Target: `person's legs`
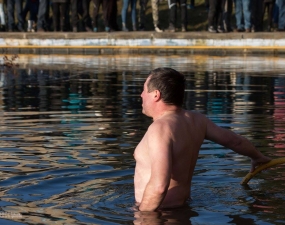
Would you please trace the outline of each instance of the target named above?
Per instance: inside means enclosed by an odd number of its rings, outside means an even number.
[[[279,17],[278,22],[278,29],[280,30],[284,30],[285,28],[285,1],[283,0],[278,0],[279,15],[278,19]]]
[[[47,18],[47,13],[49,6],[49,0],[42,0],[39,2],[39,6],[37,18],[38,19],[37,24],[37,30],[40,31],[44,31],[48,29],[47,27],[48,23]]]
[[[244,0],[235,0],[235,12],[236,22],[236,26],[238,30],[243,30],[244,28],[243,22],[242,21],[243,17],[242,14],[243,16],[242,5],[242,1]]]
[[[136,28],[136,4],[137,0],[131,0],[131,13],[132,21],[133,31],[134,31],[138,30]]]
[[[30,11],[30,20],[35,21],[37,21],[37,15],[39,7],[39,2],[35,2],[31,4]]]
[[[169,26],[168,31],[173,32],[175,32],[176,20],[177,7],[177,3],[176,0],[168,0],[169,10]]]
[[[252,32],[258,31],[262,31],[263,29],[263,8],[265,3],[263,1],[259,0],[253,0],[255,1],[251,2],[251,9],[252,27]]]
[[[216,25],[217,19],[217,5],[218,1],[216,0],[209,0],[209,8],[208,19],[208,23],[209,29],[207,29],[211,32],[216,32],[216,27],[217,23]]]
[[[2,3],[0,3],[0,25],[5,26],[6,25],[5,20],[4,8]]]
[[[78,14],[78,6],[79,0],[71,0],[71,14],[72,28],[73,32],[77,32],[78,30],[78,23],[79,19]]]
[[[272,31],[271,30],[273,26],[273,14],[274,2],[270,2],[272,3],[268,3],[268,31]]]
[[[268,6],[269,6],[268,2],[263,2],[262,13],[262,18],[261,25],[263,28],[263,21],[265,14],[267,8],[267,12],[268,10]]]
[[[244,21],[245,28],[248,32],[251,28],[251,8],[250,10],[251,4],[251,0],[243,0],[243,6],[242,4],[243,9]]]
[[[31,0],[26,0],[26,3],[23,10],[22,11],[22,16],[25,21],[28,12],[30,12],[29,15],[28,22],[27,31],[30,32],[32,31],[32,27],[34,23],[33,22],[31,18],[32,18],[33,14],[32,15],[33,11],[32,13],[33,2],[32,4]]]
[[[96,32],[98,31],[98,18],[100,7],[101,4],[102,6],[102,0],[92,0],[93,2],[93,8],[92,21],[93,31]]]
[[[110,27],[110,31],[116,31],[120,30],[118,25],[117,22],[117,10],[118,12],[117,0],[108,0],[108,2],[105,6],[106,18],[106,26]]]
[[[66,3],[60,3],[59,7],[60,15],[59,14],[60,20],[60,31],[66,31],[66,21],[65,17],[66,9]]]
[[[187,28],[187,7],[186,0],[180,0],[180,5],[181,19],[181,23],[182,31],[185,32]]]
[[[277,28],[278,24],[279,12],[279,6],[278,8],[277,1],[279,0],[276,0],[274,5],[273,8],[273,18],[274,28]]]
[[[122,19],[122,23],[126,24],[126,18],[128,9],[129,1],[130,0],[123,0],[123,4],[121,13]]]
[[[225,0],[223,12],[223,22],[224,30],[225,28],[226,32],[228,32],[232,31],[231,22],[231,17],[233,5],[233,0]]]
[[[124,31],[128,31],[128,29],[126,27],[126,18],[128,9],[129,1],[130,0],[123,0],[123,4],[121,13],[122,19],[122,30]]]
[[[154,27],[156,32],[162,32],[164,31],[160,29],[159,24],[159,12],[158,8],[159,4],[159,0],[151,0],[152,11],[152,15]]]
[[[22,0],[16,0],[15,4],[16,3],[15,7],[16,5],[16,11],[18,23],[17,26],[19,31],[24,31],[24,21],[22,13],[23,8],[22,4]]]
[[[112,15],[113,12],[112,7],[113,3],[110,1],[105,1],[101,0],[102,8],[103,19],[105,27],[105,31],[109,32],[111,28],[110,29],[112,18],[115,15]]]
[[[11,0],[7,1],[7,6],[8,22],[8,29],[9,31],[13,31],[14,29],[15,24],[14,21],[14,6],[15,2],[14,1],[16,0]]]
[[[91,20],[89,12],[90,10],[90,0],[82,0],[82,4],[83,10],[82,20],[84,24],[86,31],[91,32],[92,32],[91,25]]]
[[[53,13],[52,11],[53,19],[53,30],[55,31],[59,31],[59,4],[61,3],[54,3],[53,1],[52,5]]]
[[[225,31],[223,23],[223,14],[224,10],[225,0],[218,0],[217,9],[217,28],[218,26],[217,30],[219,33],[223,33]]]
[[[139,28],[140,30],[144,30],[145,28],[146,14],[145,16],[147,6],[148,0],[139,0],[139,6],[140,4],[139,13]]]
[[[24,7],[22,11],[22,16],[24,19],[25,21],[28,12],[30,11],[30,4],[31,4],[30,0],[26,0],[25,6]]]

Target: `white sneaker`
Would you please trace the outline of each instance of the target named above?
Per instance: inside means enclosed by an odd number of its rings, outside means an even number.
[[[155,31],[159,33],[162,33],[164,31],[159,28],[160,27],[155,26]]]

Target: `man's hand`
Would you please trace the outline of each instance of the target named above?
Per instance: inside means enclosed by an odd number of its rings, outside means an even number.
[[[269,162],[270,160],[271,162],[271,158],[265,156],[260,153],[260,156],[258,158],[252,159],[251,160],[251,168],[250,172],[252,173],[256,168],[257,167],[261,165]]]

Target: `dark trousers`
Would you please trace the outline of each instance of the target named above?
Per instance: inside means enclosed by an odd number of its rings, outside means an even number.
[[[72,26],[77,28],[79,20],[79,16],[77,15],[81,15],[81,19],[85,27],[91,27],[91,20],[89,12],[90,8],[90,0],[72,0],[71,3],[71,14]]]
[[[45,30],[49,30],[49,14],[50,4],[50,0],[41,0],[39,4],[38,14],[37,29],[40,30],[44,29]]]
[[[265,2],[263,3],[263,7],[262,22],[261,20],[262,24],[262,28],[263,26],[263,20],[265,13],[265,12],[267,8],[268,18],[268,28],[272,28],[273,20],[273,13],[275,2],[276,1],[271,1],[273,2]]]
[[[223,21],[224,29],[229,32],[230,31],[232,31],[231,24],[231,18],[233,7],[233,0],[225,0],[224,4],[223,17]]]
[[[119,29],[117,22],[117,10],[118,12],[117,4],[117,0],[108,0],[108,3],[106,5],[106,26],[110,27],[111,31],[112,30],[118,31]]]
[[[259,0],[252,0],[250,7],[251,9],[252,15],[251,13],[252,21],[252,28],[256,31],[262,31],[263,29],[263,1]]]
[[[139,2],[140,6],[139,15],[139,24],[140,28],[144,28],[146,23],[146,13],[148,0],[140,0]]]
[[[52,3],[53,15],[53,27],[54,31],[65,31],[66,29],[66,23],[65,19],[66,9],[66,3]]]
[[[39,1],[32,2],[31,0],[26,0],[26,3],[22,14],[24,19],[25,19],[28,12],[30,12],[29,19],[30,20],[36,21],[37,20],[37,16],[39,7]]]
[[[98,27],[98,18],[100,7],[101,6],[103,14],[103,17],[104,23],[106,27],[109,27],[109,22],[107,18],[107,9],[108,1],[104,0],[92,0],[93,2],[94,8],[92,18],[92,22],[93,28]]]
[[[23,0],[9,0],[7,1],[7,5],[8,23],[8,28],[9,30],[13,30],[15,26],[15,23],[14,12],[16,8],[16,13],[18,22],[17,26],[19,30],[23,30],[24,28],[24,20],[22,14],[23,5],[22,7]]]
[[[177,3],[178,1],[180,5],[181,15],[181,20],[182,26],[187,26],[187,11],[186,0],[168,0],[169,7],[170,11],[169,23],[173,25],[174,26],[176,25],[177,9]]]
[[[223,27],[223,13],[225,2],[225,0],[209,0],[209,6],[208,21],[208,25],[210,26],[219,27],[217,26]]]

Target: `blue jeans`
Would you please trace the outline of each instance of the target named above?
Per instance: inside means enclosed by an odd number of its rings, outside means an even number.
[[[250,29],[251,27],[251,10],[250,8],[251,0],[235,0],[235,13],[237,29]]]
[[[279,13],[278,20],[278,29],[285,29],[285,1],[283,0],[277,0],[276,3],[276,4],[278,8]]]
[[[16,12],[18,23],[18,29],[20,29],[20,30],[24,28],[24,20],[22,15],[22,11],[23,5],[22,7],[23,1],[24,0],[8,0],[7,3],[8,22],[8,26],[9,30],[13,30],[15,25],[14,12],[16,8]]]
[[[137,0],[123,0],[123,5],[121,13],[122,17],[122,23],[125,23],[126,25],[126,18],[128,10],[129,3],[131,3],[131,10],[132,24],[135,25],[136,23],[136,4]]]

